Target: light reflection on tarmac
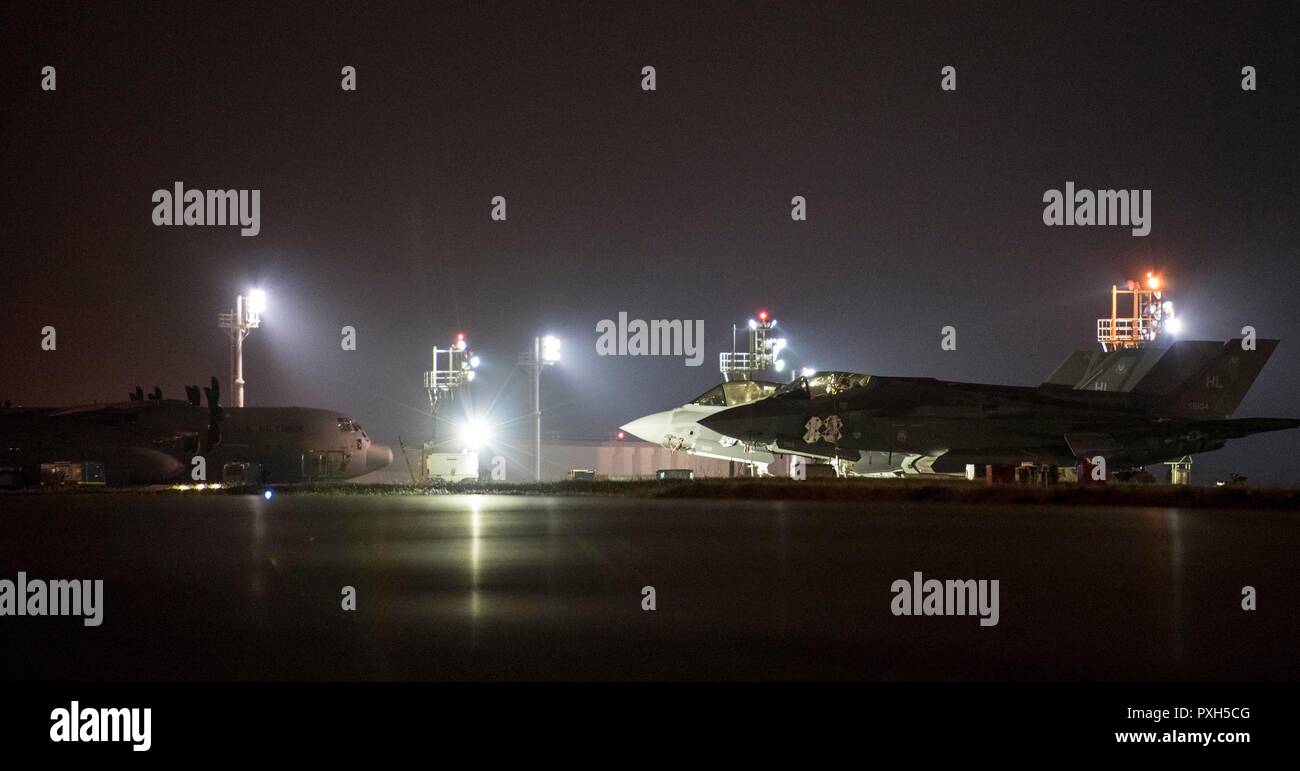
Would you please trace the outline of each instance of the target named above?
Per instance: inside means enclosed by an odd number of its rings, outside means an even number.
[[[252,495],[7,495],[0,498],[0,578],[99,578],[105,581],[104,624],[94,629],[68,618],[2,617],[0,679],[304,680],[627,679],[1297,679],[1300,644],[1300,528],[1296,512],[1042,507],[501,496],[404,497],[280,495],[269,501]],[[916,571],[935,579],[999,579],[1000,622],[983,628],[976,617],[894,617],[890,584]],[[1256,587],[1259,610],[1241,610],[1241,589]],[[657,611],[642,611],[642,586],[656,587]],[[357,588],[357,611],[341,609],[344,586]]]

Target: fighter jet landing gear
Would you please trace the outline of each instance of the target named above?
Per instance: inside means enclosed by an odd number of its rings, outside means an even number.
[[[1016,481],[1016,467],[1011,465],[1001,464],[986,464],[984,477],[987,484],[991,485],[1013,483]]]
[[[1025,463],[1015,468],[1015,482],[1020,485],[1039,487],[1046,487],[1053,486],[1059,481],[1059,469],[1054,465]]]
[[[731,460],[728,465],[728,476],[731,478],[753,478],[768,477],[772,476],[768,470],[767,464],[762,463]]]
[[[1054,465],[1025,462],[1017,466],[1006,464],[988,464],[984,466],[984,480],[988,485],[1003,484],[1013,484],[1038,487],[1054,486],[1061,478],[1060,469]],[[975,468],[968,468],[968,478],[973,479]]]

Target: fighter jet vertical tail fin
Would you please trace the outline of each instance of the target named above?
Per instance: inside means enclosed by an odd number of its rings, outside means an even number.
[[[1236,410],[1277,346],[1278,340],[1257,340],[1254,350],[1244,350],[1240,339],[1225,341],[1219,354],[1168,395],[1156,409],[1156,413],[1184,417],[1228,417]]]
[[[1063,362],[1044,384],[1050,386],[1064,386],[1079,390],[1118,392],[1135,391],[1156,363],[1162,360],[1163,350],[1151,348],[1115,349],[1107,352],[1096,350],[1081,350],[1075,352]],[[1175,386],[1185,380],[1185,375],[1174,382]]]
[[[1133,393],[1158,394],[1173,394],[1217,359],[1224,352],[1224,343],[1215,341],[1178,340],[1162,351],[1156,351],[1157,358],[1132,388]]]
[[[1092,350],[1077,350],[1072,353],[1058,366],[1044,383],[1044,385],[1056,385],[1068,387],[1073,387],[1082,380],[1088,371],[1092,362],[1096,357],[1096,352]]]
[[[207,430],[207,450],[221,443],[220,423],[225,417],[224,411],[220,406],[220,389],[218,380],[214,375],[211,379],[211,386],[202,388],[207,400],[209,412],[209,420]]]

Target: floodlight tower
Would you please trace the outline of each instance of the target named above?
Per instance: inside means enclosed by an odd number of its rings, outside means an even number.
[[[235,309],[229,312],[219,314],[219,328],[228,330],[231,338],[231,362],[232,406],[240,408],[244,407],[244,381],[242,371],[242,353],[243,341],[252,329],[260,327],[260,313],[266,309],[266,292],[261,289],[252,289],[246,297],[242,294],[237,296]]]
[[[741,380],[749,380],[753,378],[754,373],[770,369],[781,372],[785,369],[785,361],[779,358],[779,353],[786,347],[786,340],[775,336],[777,321],[764,310],[748,321],[748,351],[737,351],[736,343],[738,328],[733,324],[733,340],[732,351],[720,353],[720,370],[726,381]]]
[[[531,396],[533,423],[533,440],[532,455],[534,481],[541,481],[541,420],[540,397],[540,377],[542,368],[559,362],[561,341],[554,336],[534,337],[531,351],[521,354],[519,363],[530,371],[532,383]]]
[[[1107,352],[1123,348],[1144,348],[1157,341],[1163,334],[1178,334],[1179,322],[1175,316],[1173,303],[1166,295],[1161,277],[1149,270],[1144,281],[1128,280],[1122,288],[1118,285],[1112,285],[1112,312],[1110,318],[1097,319],[1097,340]]]
[[[424,373],[424,386],[427,391],[434,420],[433,431],[434,444],[438,441],[440,407],[452,401],[459,389],[475,379],[480,360],[468,346],[464,333],[459,333],[448,349],[434,347],[432,351],[432,369]]]

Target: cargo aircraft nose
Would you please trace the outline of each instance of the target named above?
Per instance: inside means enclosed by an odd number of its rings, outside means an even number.
[[[366,467],[368,472],[376,471],[387,467],[392,461],[394,456],[391,448],[385,445],[372,442],[367,450],[366,459]]]

